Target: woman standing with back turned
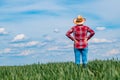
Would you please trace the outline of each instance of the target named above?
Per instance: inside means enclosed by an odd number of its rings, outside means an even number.
[[[80,63],[80,54],[82,57],[83,68],[84,67],[88,66],[87,65],[87,60],[88,46],[88,41],[95,33],[92,29],[87,26],[83,25],[83,23],[87,20],[81,16],[79,16],[73,20],[74,24],[77,24],[71,28],[71,29],[67,31],[66,36],[72,40],[73,42],[74,40],[74,48],[75,58],[75,62],[78,66]],[[73,36],[71,35],[73,32]],[[89,36],[88,34],[89,32]]]

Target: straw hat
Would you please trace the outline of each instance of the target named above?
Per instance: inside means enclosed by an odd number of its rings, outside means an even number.
[[[79,15],[78,16],[78,17],[73,20],[74,25],[75,24],[79,24],[77,25],[82,24],[84,23],[86,19]]]

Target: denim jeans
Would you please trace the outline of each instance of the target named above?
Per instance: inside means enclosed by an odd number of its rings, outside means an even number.
[[[80,49],[74,48],[75,58],[75,62],[76,64],[80,64],[80,54],[82,57],[82,62],[83,64],[87,64],[87,57],[88,51],[88,47],[87,47],[83,49]]]

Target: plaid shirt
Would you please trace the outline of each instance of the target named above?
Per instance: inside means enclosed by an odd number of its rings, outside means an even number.
[[[87,42],[95,33],[95,32],[87,26],[81,25],[75,25],[77,26],[73,26],[66,34],[67,37],[74,41],[75,40],[77,40],[77,43],[74,43],[74,47],[80,49],[82,49],[88,46],[88,43],[84,40],[87,39]],[[89,35],[87,34],[89,31],[90,34]],[[70,35],[73,33],[73,36]]]

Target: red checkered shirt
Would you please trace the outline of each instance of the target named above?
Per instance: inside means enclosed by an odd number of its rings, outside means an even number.
[[[84,40],[87,39],[87,42],[95,33],[95,32],[87,26],[83,25],[75,25],[77,26],[73,26],[70,30],[67,31],[66,36],[72,40],[75,41],[73,40],[77,40],[77,43],[74,42],[74,47],[80,49],[82,49],[88,46],[88,43]],[[70,35],[73,33],[73,36]],[[89,34],[88,35],[88,33],[89,33]]]

